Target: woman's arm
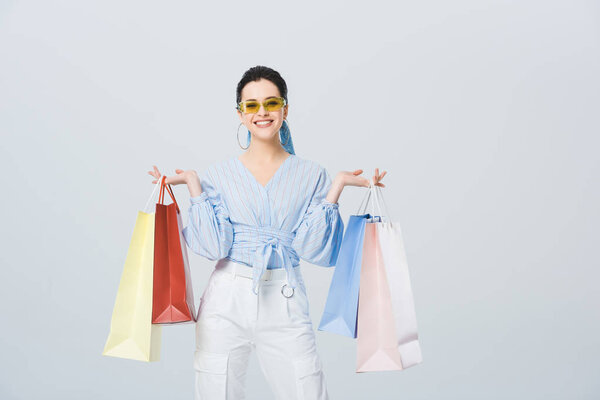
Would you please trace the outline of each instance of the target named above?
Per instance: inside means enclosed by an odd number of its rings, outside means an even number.
[[[187,175],[184,178],[190,193],[190,197],[195,197],[199,196],[202,192],[202,190],[199,178],[195,170],[190,170],[183,173]],[[182,170],[176,170],[177,172]]]
[[[211,260],[221,259],[227,256],[232,245],[233,231],[227,210],[220,196],[206,174],[203,184],[205,189],[204,191],[199,177],[195,170],[189,170],[175,169],[176,175],[170,177],[166,177],[165,182],[170,185],[187,184],[190,195],[190,206],[188,210],[189,224],[182,231],[185,241],[192,251]],[[154,170],[149,172],[155,179],[154,184],[162,176],[155,165]]]
[[[320,176],[317,182],[315,191],[308,208],[297,230],[291,246],[302,259],[317,265],[329,267],[336,264],[344,229],[344,225],[339,212],[337,201],[342,191],[345,186],[362,186],[369,187],[370,181],[359,176],[363,170],[357,170],[353,172],[345,171],[339,172],[333,182],[329,177],[326,170],[322,168]],[[377,168],[373,181],[379,186],[383,186],[380,182],[385,172],[380,175]]]

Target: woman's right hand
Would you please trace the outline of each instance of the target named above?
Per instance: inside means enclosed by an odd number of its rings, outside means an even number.
[[[195,170],[189,170],[185,171],[181,169],[176,169],[175,171],[177,175],[165,178],[165,184],[175,185],[182,184],[187,184],[191,178],[198,176]],[[151,183],[156,184],[159,178],[162,176],[159,171],[157,167],[153,164],[153,171],[148,171],[148,174],[152,175],[156,179]]]

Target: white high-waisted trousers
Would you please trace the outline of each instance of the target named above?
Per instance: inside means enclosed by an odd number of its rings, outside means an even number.
[[[223,258],[217,264],[202,295],[196,327],[196,346],[194,356],[195,382],[195,400],[239,400],[245,398],[245,378],[250,353],[255,347],[261,370],[277,400],[326,400],[328,396],[321,361],[316,348],[315,335],[310,317],[306,291],[299,267],[295,267],[298,284],[291,297],[287,287],[281,292],[286,281],[284,268],[266,270],[260,283],[258,296],[252,292],[252,268]]]

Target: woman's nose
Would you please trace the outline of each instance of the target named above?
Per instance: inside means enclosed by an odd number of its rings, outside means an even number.
[[[261,103],[258,113],[260,115],[267,115],[268,113],[265,108],[263,103],[262,105]]]

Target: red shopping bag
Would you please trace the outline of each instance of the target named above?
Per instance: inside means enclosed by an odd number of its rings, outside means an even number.
[[[180,211],[170,185],[164,184],[166,177],[162,176],[159,201],[156,205],[155,220],[154,253],[153,296],[152,323],[157,324],[192,322],[196,321],[192,286],[186,245],[182,232],[182,223]],[[174,202],[168,205],[163,205],[165,187]]]

